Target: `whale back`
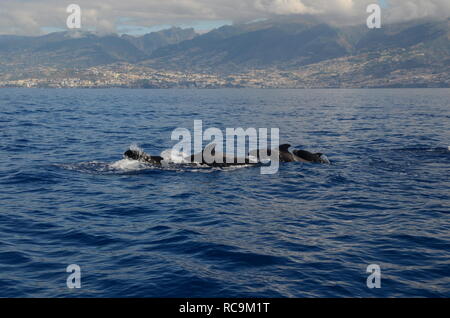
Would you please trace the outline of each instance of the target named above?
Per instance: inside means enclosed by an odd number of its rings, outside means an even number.
[[[293,153],[295,156],[301,159],[300,161],[306,161],[310,162],[319,163],[323,162],[322,157],[323,154],[321,153],[313,153],[303,150],[294,150]]]
[[[124,153],[124,157],[130,159],[135,160],[139,160],[141,157],[141,153],[138,151],[129,149]]]
[[[289,152],[289,148],[292,146],[289,144],[283,144],[279,146],[279,150],[282,152]]]
[[[128,159],[140,161],[153,164],[161,164],[161,162],[165,159],[159,156],[151,156],[142,151],[140,151],[129,149],[124,153],[124,157]]]

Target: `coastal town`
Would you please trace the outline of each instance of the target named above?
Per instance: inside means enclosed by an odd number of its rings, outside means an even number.
[[[376,55],[367,53],[356,56],[348,56],[294,68],[287,66],[285,70],[278,68],[254,69],[246,69],[239,73],[232,74],[217,73],[212,70],[206,70],[202,72],[187,71],[161,70],[138,64],[132,64],[124,62],[77,69],[69,69],[46,66],[36,66],[25,68],[20,71],[10,72],[6,69],[0,73],[0,87],[55,88],[171,88],[366,88],[389,87],[450,87],[450,66],[432,68],[424,63],[423,67],[388,69],[390,64],[423,59],[425,54],[419,50],[402,52],[390,50]]]

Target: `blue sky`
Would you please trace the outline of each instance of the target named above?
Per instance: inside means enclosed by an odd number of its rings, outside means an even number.
[[[388,0],[378,0],[379,4],[381,8],[388,8]]]

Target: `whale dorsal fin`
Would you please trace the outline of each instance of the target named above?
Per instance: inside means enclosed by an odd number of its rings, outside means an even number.
[[[280,151],[286,151],[286,152],[290,150],[288,149],[292,146],[289,144],[282,144],[284,145],[280,145],[279,148]]]

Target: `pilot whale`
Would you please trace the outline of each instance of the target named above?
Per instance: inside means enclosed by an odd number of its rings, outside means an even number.
[[[280,162],[296,162],[319,163],[324,163],[329,164],[330,162],[324,157],[322,153],[312,153],[308,151],[304,150],[294,150],[291,152],[293,153],[289,152],[290,144],[285,144],[280,146]]]
[[[330,162],[326,159],[322,153],[313,153],[303,150],[293,150],[292,152],[296,161],[308,162],[313,163],[322,163],[329,164]]]
[[[142,151],[135,150],[129,149],[124,154],[124,158],[143,162],[153,164],[161,164],[161,162],[165,159],[159,156],[151,156]]]
[[[265,150],[268,156],[275,152],[278,152],[279,162],[297,162],[320,163],[324,163],[328,164],[330,163],[326,157],[321,153],[312,153],[305,150],[294,150],[290,153],[289,149],[292,146],[289,144],[281,144],[278,149],[271,149]],[[257,160],[261,160],[262,155],[262,151],[258,149],[253,151],[248,154],[257,158]]]
[[[220,157],[216,156],[216,149],[215,151],[216,144],[210,144],[205,147],[201,153],[198,153],[185,158],[185,161],[213,167],[229,167],[233,166],[254,165],[259,164],[259,162],[256,162],[247,157],[242,158],[236,157],[227,156],[226,154],[222,153]]]

